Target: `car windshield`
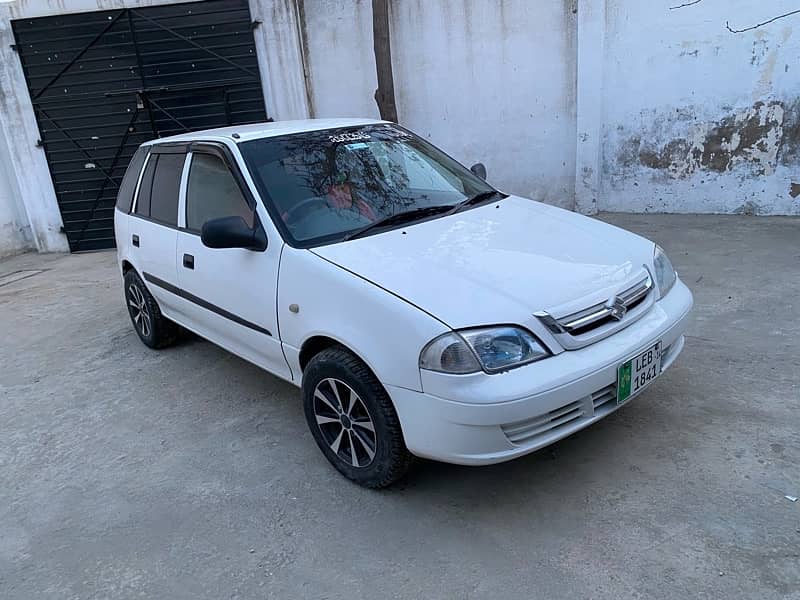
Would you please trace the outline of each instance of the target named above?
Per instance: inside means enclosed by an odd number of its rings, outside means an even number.
[[[260,194],[277,224],[293,245],[307,247],[344,240],[356,232],[372,233],[370,226],[398,214],[412,212],[408,217],[412,221],[447,213],[446,208],[480,195],[490,197],[493,188],[470,171],[422,139],[394,125],[380,124],[367,126],[306,132],[242,142],[239,147]],[[408,222],[404,218],[389,220],[386,227]],[[381,222],[373,228],[376,233],[384,229]]]

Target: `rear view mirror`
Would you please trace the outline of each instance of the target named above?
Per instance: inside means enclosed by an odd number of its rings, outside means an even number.
[[[486,181],[487,173],[486,168],[484,164],[479,162],[471,166],[470,169],[473,173],[482,179]]]
[[[203,224],[201,232],[201,241],[206,247],[219,249],[224,248],[240,248],[258,251],[264,251],[267,247],[267,238],[263,229],[256,221],[256,227],[251,229],[241,216],[232,216],[212,219]]]

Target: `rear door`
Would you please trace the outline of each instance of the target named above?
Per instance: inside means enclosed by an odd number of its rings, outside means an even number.
[[[240,215],[250,227],[258,225],[255,198],[248,188],[229,150],[223,144],[193,144],[189,156],[177,242],[176,262],[182,298],[182,320],[199,334],[277,375],[291,380],[291,372],[283,354],[278,334],[276,307],[276,289],[282,239],[268,239],[268,248],[262,252],[238,248],[212,249],[203,245],[200,235],[202,225],[210,219]]]
[[[143,166],[150,150],[146,145],[137,149],[125,172],[118,194],[114,214],[114,224],[116,243],[118,250],[118,257],[120,261],[130,253],[130,239],[128,234],[129,216],[135,199],[142,173]]]
[[[178,146],[154,146],[148,156],[140,182],[130,220],[127,234],[130,238],[131,262],[145,281],[148,288],[157,300],[163,313],[168,316],[173,315],[176,309],[177,296],[168,290],[178,281],[175,260],[180,184],[186,158],[186,145]]]

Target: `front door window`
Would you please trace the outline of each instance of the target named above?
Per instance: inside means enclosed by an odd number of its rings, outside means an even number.
[[[249,227],[253,227],[254,210],[248,203],[235,178],[223,160],[215,155],[203,153],[194,153],[188,176],[186,199],[186,228],[193,231],[200,231],[204,223],[213,219],[234,216],[241,216]]]

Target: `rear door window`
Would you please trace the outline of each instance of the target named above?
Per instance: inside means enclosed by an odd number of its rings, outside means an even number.
[[[177,226],[178,208],[180,182],[186,154],[158,154],[152,158],[158,158],[153,177],[150,198],[150,217],[155,220],[171,226]]]
[[[116,208],[125,213],[130,212],[137,182],[148,151],[147,147],[140,147],[134,154],[122,180],[117,197]]]

